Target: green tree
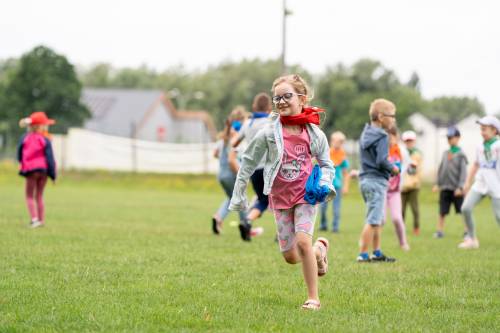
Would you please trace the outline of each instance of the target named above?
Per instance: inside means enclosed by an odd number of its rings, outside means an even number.
[[[276,60],[267,60],[251,59],[238,62],[225,62],[210,67],[203,71],[188,71],[182,66],[173,67],[161,72],[157,72],[147,67],[114,69],[105,64],[97,64],[87,71],[80,74],[85,86],[98,87],[134,88],[147,89],[158,89],[167,93],[175,90],[176,94],[170,96],[177,108],[184,108],[188,110],[205,110],[210,113],[218,126],[222,127],[225,118],[235,105],[242,105],[250,109],[253,98],[259,92],[270,92],[273,80],[280,75],[280,62]],[[298,66],[291,66],[290,72],[299,73],[311,82],[311,75]]]
[[[7,59],[9,60],[0,61],[0,106],[2,106],[5,100],[6,96],[6,88],[8,84],[12,78],[17,68],[18,62],[16,59]],[[0,120],[4,125],[1,127],[5,127],[7,116],[8,116],[5,108],[0,107]]]
[[[327,109],[327,115],[324,125],[324,130],[329,133],[335,130],[343,130],[349,138],[358,138],[365,124],[369,121],[368,114],[369,105],[375,98],[386,98],[394,102],[397,108],[398,125],[404,128],[408,126],[407,119],[410,114],[423,110],[425,103],[418,90],[412,85],[403,85],[393,71],[383,66],[380,62],[369,59],[362,59],[348,68],[341,64],[329,69],[319,78],[317,91],[319,103]]]
[[[421,84],[419,75],[415,72],[413,72],[409,80],[406,85],[409,87],[417,90],[420,91],[420,84]]]
[[[65,132],[70,126],[81,126],[85,120],[90,117],[90,111],[79,101],[82,87],[76,76],[74,68],[64,56],[56,54],[53,50],[43,46],[39,46],[22,56],[15,72],[5,87],[5,97],[0,108],[5,115],[9,126],[9,133],[16,136],[21,132],[17,125],[19,119],[29,115],[32,111],[43,110],[51,117],[56,119],[57,123],[52,129],[56,132]]]
[[[435,122],[445,125],[455,124],[467,116],[474,114],[481,116],[485,115],[484,105],[476,98],[466,97],[451,97],[439,97],[434,99],[429,102],[428,108],[425,109],[423,113]]]
[[[314,93],[313,105],[324,107],[327,111],[322,123],[322,128],[328,133],[337,130],[343,130],[349,138],[358,138],[368,118],[368,109],[371,101],[377,98],[386,98],[395,102],[397,109],[398,126],[405,130],[409,127],[407,120],[412,113],[421,112],[432,118],[448,113],[452,119],[460,119],[472,113],[480,114],[484,113],[484,109],[477,99],[457,97],[448,97],[443,100],[426,101],[421,95],[420,88],[421,83],[418,75],[415,71],[407,82],[402,82],[392,69],[386,67],[379,61],[371,59],[362,59],[349,66],[341,64],[329,68],[315,77],[299,66],[291,66],[288,72],[301,74],[312,86]],[[190,110],[206,110],[211,114],[218,126],[222,127],[224,119],[234,106],[241,105],[250,108],[254,95],[260,92],[271,92],[271,85],[274,79],[280,75],[281,66],[279,60],[246,59],[238,62],[224,62],[210,67],[203,71],[195,70],[188,70],[182,66],[175,66],[161,72],[145,67],[115,69],[106,64],[98,64],[82,75],[82,80],[86,86],[101,87],[117,87],[151,89],[157,89],[167,92],[175,90],[176,94],[170,96],[174,104],[179,108]]]
[[[203,99],[191,98],[185,102],[186,109],[201,109],[206,110],[211,113],[219,127],[222,127],[225,119],[233,107],[237,105],[243,105],[250,111],[251,106],[254,96],[261,92],[271,93],[271,87],[273,80],[280,75],[280,62],[277,60],[264,61],[257,59],[251,60],[244,60],[240,62],[226,62],[209,68],[204,72],[195,72],[190,75],[187,73],[178,73],[173,81],[171,74],[162,74],[158,79],[164,83],[173,84],[168,89],[177,88],[184,96],[194,96],[196,92],[203,92]],[[311,75],[298,66],[293,66],[290,70],[303,76],[311,83]],[[174,99],[178,106],[178,101]]]
[[[8,115],[5,108],[1,107],[4,105],[6,98],[6,88],[11,78],[17,67],[18,61],[15,59],[7,59],[9,60],[0,61],[0,147],[3,151],[6,147],[5,146],[9,143],[8,139],[9,129]]]
[[[80,78],[84,86],[93,87],[108,87],[110,83],[112,71],[112,65],[105,63],[99,63],[94,66],[89,70],[83,73]]]

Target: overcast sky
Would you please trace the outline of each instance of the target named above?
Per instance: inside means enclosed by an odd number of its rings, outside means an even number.
[[[2,2],[0,24],[0,59],[19,56],[39,44],[44,44],[67,56],[72,63],[85,66],[100,62],[108,62],[117,67],[146,65],[160,70],[183,63],[189,69],[201,69],[224,60],[238,60],[257,57],[264,59],[279,57],[281,50],[281,24],[282,0],[137,0],[14,0]],[[351,64],[364,56],[380,60],[388,67],[394,69],[401,79],[407,80],[413,70],[420,75],[423,93],[426,98],[444,95],[458,95],[477,96],[484,104],[488,113],[500,112],[500,2],[491,0],[416,0],[288,0],[288,7],[293,13],[288,20],[288,62],[301,65],[314,73],[319,73],[328,66],[340,62]]]

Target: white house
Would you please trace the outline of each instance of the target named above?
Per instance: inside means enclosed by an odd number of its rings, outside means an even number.
[[[409,119],[409,123],[411,124],[418,136],[417,142],[417,146],[423,155],[423,173],[424,177],[430,180],[435,180],[440,161],[443,153],[449,147],[446,136],[447,131],[447,127],[438,127],[432,121],[420,114],[413,114]],[[476,122],[480,118],[476,115],[471,115],[454,125],[461,131],[461,138],[460,145],[464,152],[468,158],[470,164],[475,158],[475,151],[477,146],[481,144],[482,140],[479,130],[479,127]]]
[[[178,111],[168,98],[161,90],[116,89],[85,88],[82,93],[82,102],[91,110],[92,118],[85,123],[84,128],[93,131],[104,134],[150,141],[174,143],[198,143],[215,141],[216,129],[210,114],[203,111]]]

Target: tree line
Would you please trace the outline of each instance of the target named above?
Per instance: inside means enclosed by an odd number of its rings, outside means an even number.
[[[253,98],[259,92],[270,92],[272,81],[280,75],[281,68],[279,59],[247,59],[240,61],[225,61],[202,70],[189,70],[180,65],[161,71],[150,68],[144,65],[136,68],[118,68],[106,63],[99,63],[86,68],[77,68],[63,56],[44,46],[38,46],[17,59],[0,60],[0,131],[6,138],[19,135],[18,120],[35,110],[44,110],[59,123],[52,129],[56,132],[65,132],[70,126],[80,126],[91,116],[89,110],[80,101],[82,87],[157,89],[166,92],[178,108],[189,110],[204,110],[210,113],[220,129],[230,109],[241,104],[249,109]],[[394,101],[398,109],[397,117],[400,127],[408,128],[407,118],[414,113],[422,113],[435,122],[444,125],[456,123],[469,114],[484,115],[485,111],[481,102],[476,97],[460,96],[444,96],[431,99],[424,98],[421,93],[421,84],[418,74],[414,73],[407,82],[402,81],[393,70],[375,59],[361,59],[352,65],[339,64],[328,67],[323,73],[317,74],[308,71],[299,65],[289,66],[288,71],[302,75],[312,86],[315,95],[311,104],[325,108],[327,113],[322,126],[326,133],[339,129],[345,131],[348,137],[356,139],[367,121],[368,106],[373,99],[383,97]]]

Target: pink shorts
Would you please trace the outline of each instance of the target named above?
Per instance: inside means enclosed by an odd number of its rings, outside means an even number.
[[[297,232],[302,232],[312,236],[313,234],[316,215],[316,206],[308,204],[299,204],[289,209],[275,209],[274,213],[277,229],[279,244],[281,252],[289,251],[295,244],[295,240]]]

